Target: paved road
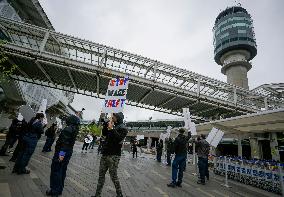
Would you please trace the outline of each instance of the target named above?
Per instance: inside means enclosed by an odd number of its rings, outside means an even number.
[[[234,196],[249,197],[253,196],[264,197],[271,197],[278,196],[273,194],[248,186],[234,182],[229,182],[233,188],[226,188],[220,185],[223,183],[223,177],[212,175],[206,186],[196,184],[197,178],[191,174],[194,172],[193,166],[189,165],[184,175],[184,182],[182,188],[169,188],[165,185],[170,181],[171,168],[155,161],[153,157],[146,155],[141,155],[136,159],[132,159],[129,153],[125,152],[121,159],[118,172],[123,192],[125,196],[132,197],[181,197],[185,196],[200,197],[217,197]],[[50,167],[51,163],[52,153],[41,153],[43,143],[41,140],[30,162],[29,167],[31,170],[31,175],[19,175],[11,174],[13,163],[8,161],[10,157],[0,157],[0,165],[5,165],[8,167],[4,170],[0,170],[0,197],[39,197],[43,196],[49,184]],[[98,177],[98,173],[100,156],[97,155],[97,149],[91,150],[86,154],[82,154],[80,149],[82,145],[81,143],[76,143],[73,155],[68,168],[63,197],[77,196],[88,197],[95,194],[96,185]],[[111,181],[107,173],[106,181],[102,196],[105,197],[115,197],[115,192],[114,186]],[[0,141],[1,146],[3,142]]]

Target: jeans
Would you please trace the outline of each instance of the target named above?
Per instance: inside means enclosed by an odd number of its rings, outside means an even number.
[[[201,182],[203,182],[204,184],[205,180],[205,176],[207,176],[208,175],[209,178],[209,172],[208,174],[207,175],[208,170],[208,158],[206,158],[198,157],[198,165],[200,177]]]
[[[162,153],[159,153],[158,151],[157,156],[156,158],[158,162],[161,162],[161,159]]]
[[[170,151],[167,151],[167,165],[171,165],[171,155]]]
[[[186,163],[186,155],[176,155],[173,161],[172,166],[172,183],[176,184],[177,183],[181,184],[182,182],[183,177],[183,173]],[[176,183],[176,181],[178,177],[178,181]]]
[[[66,153],[64,159],[60,163],[59,158],[59,151],[55,151],[54,156],[52,160],[51,168],[50,181],[50,187],[52,194],[58,195],[62,194],[62,193],[64,186],[64,182],[66,177],[66,173],[68,164],[73,152],[72,150],[66,150]]]
[[[18,172],[23,172],[27,169],[25,169],[28,164],[31,157],[34,152],[35,149],[38,141],[37,135],[36,134],[32,134],[28,133],[23,137],[24,149],[20,151],[16,161],[15,163],[14,170]]]
[[[22,138],[19,138],[18,141],[18,143],[15,150],[14,149],[13,155],[11,159],[12,160],[16,161],[17,157],[18,157],[20,152],[25,149],[25,145]]]
[[[134,149],[132,153],[133,155],[133,159],[135,156],[135,154],[137,159],[137,148],[136,150]]]
[[[86,150],[86,152],[89,145],[89,143],[84,142],[82,149],[83,150],[81,151]]]
[[[16,141],[17,141],[17,137],[13,137],[9,136],[8,138],[7,136],[5,143],[2,147],[0,151],[0,154],[5,154],[9,146],[10,149],[11,148],[12,148]]]
[[[51,138],[47,137],[46,140],[45,144],[42,151],[44,152],[48,152],[51,151],[51,147],[54,141],[54,138]]]

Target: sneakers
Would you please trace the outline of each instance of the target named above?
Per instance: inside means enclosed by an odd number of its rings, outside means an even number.
[[[182,187],[181,183],[179,182],[177,182],[176,185],[178,187]]]
[[[25,169],[21,171],[17,171],[17,173],[18,175],[23,174],[30,174],[30,170]],[[13,174],[13,171],[12,172]]]
[[[58,194],[54,194],[51,190],[47,190],[46,193],[47,196],[58,197],[59,195]],[[61,195],[61,194],[60,193],[60,195]]]
[[[205,181],[198,180],[197,183],[198,184],[205,185]]]
[[[0,166],[0,169],[5,169],[7,167],[5,166]]]
[[[166,185],[169,187],[176,188],[177,185],[175,183],[172,182]]]

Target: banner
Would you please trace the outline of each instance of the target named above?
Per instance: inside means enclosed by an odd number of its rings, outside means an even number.
[[[111,79],[109,83],[108,88],[105,99],[103,105],[102,113],[115,113],[122,112],[124,107],[126,103],[126,98],[128,86],[129,78],[128,76],[124,77],[121,77],[123,78],[118,77]]]
[[[211,131],[208,135],[206,139],[206,140],[211,146],[216,147],[217,147],[217,146],[220,142],[224,134],[224,132],[213,127]]]
[[[189,129],[191,121],[189,109],[187,108],[183,108],[183,113],[185,125],[184,128]]]

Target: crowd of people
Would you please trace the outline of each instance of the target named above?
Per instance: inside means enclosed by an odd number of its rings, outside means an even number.
[[[186,131],[184,128],[180,128],[177,136],[174,141],[170,138],[166,139],[166,149],[165,147],[166,153],[166,165],[172,167],[172,181],[166,186],[174,188],[177,187],[182,187],[183,172],[185,171],[186,167],[187,156],[190,149],[189,147],[189,143],[195,143],[196,147],[196,151],[198,158],[198,163],[199,175],[197,183],[200,184],[205,185],[205,177],[209,182],[208,158],[210,147],[209,143],[205,140],[207,136],[203,135],[197,137],[193,139],[191,138],[191,134],[189,131],[186,136]],[[156,158],[157,162],[161,162],[162,152],[163,154],[163,148],[164,144],[161,138],[156,145]],[[175,156],[172,163],[173,154]]]
[[[57,124],[54,123],[44,132],[45,125],[43,120],[44,118],[44,113],[37,113],[28,123],[20,114],[17,118],[13,120],[6,138],[6,140],[0,151],[0,156],[5,156],[7,149],[12,147],[18,141],[17,146],[10,160],[16,162],[12,172],[18,174],[29,174],[31,171],[26,168],[41,136],[45,133],[46,141],[41,152],[52,152],[51,148],[56,138]],[[118,164],[120,160],[123,142],[128,132],[126,127],[123,121],[124,117],[123,113],[114,113],[110,119],[102,120],[102,134],[99,138],[98,154],[101,154],[98,179],[95,196],[100,197],[104,185],[106,172],[109,171],[110,177],[115,187],[117,196],[123,196],[117,173]],[[198,184],[205,184],[205,177],[209,181],[208,165],[209,143],[205,140],[206,136],[202,135],[195,140],[191,138],[190,132],[186,132],[185,128],[180,128],[176,139],[168,138],[165,144],[167,166],[172,166],[172,173],[171,182],[166,186],[174,188],[177,187],[182,187],[183,175],[186,168],[189,142],[196,144],[196,150],[198,157],[199,177]],[[79,132],[80,120],[80,112],[78,111],[75,115],[71,115],[65,120],[66,124],[65,128],[61,130],[55,145],[51,166],[50,181],[50,188],[46,192],[46,196],[58,196],[62,194],[64,186],[64,182],[66,175],[67,167],[72,155],[75,142]],[[88,149],[93,149],[95,144],[98,139],[96,135],[87,134],[84,139],[82,150],[86,153]],[[161,162],[164,147],[164,143],[161,138],[156,145],[156,158],[157,162]],[[137,159],[137,148],[140,142],[134,139],[131,143],[132,157]]]

